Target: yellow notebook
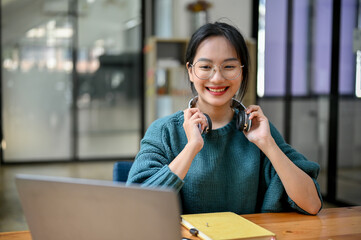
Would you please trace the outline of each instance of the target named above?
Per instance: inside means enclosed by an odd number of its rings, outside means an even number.
[[[275,234],[256,224],[234,213],[230,212],[217,212],[215,213],[195,214],[191,214],[181,215],[182,221],[181,223],[187,228],[190,229],[194,228],[198,230],[198,237],[207,240],[216,240],[227,239],[231,240],[242,239],[276,239]]]

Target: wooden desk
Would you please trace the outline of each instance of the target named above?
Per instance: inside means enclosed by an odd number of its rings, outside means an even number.
[[[241,216],[275,233],[278,240],[286,239],[289,240],[299,239],[306,240],[316,239],[329,240],[341,240],[361,239],[361,206],[356,207],[334,208],[323,209],[317,216],[309,216],[296,213],[275,213],[253,214],[243,215]],[[30,231],[20,231],[18,232],[12,232],[0,233],[0,240],[31,240]],[[191,236],[189,232],[182,226],[182,236],[192,239],[199,239],[199,238]]]
[[[361,239],[361,206],[345,208],[333,208],[323,209],[317,216],[310,216],[297,213],[270,213],[256,214],[240,215],[243,217],[271,231],[276,234],[276,239],[279,240],[285,239],[290,240],[314,240],[318,239],[331,240],[341,240]],[[200,239],[191,236],[189,232],[184,228],[182,228],[182,236],[192,239]]]

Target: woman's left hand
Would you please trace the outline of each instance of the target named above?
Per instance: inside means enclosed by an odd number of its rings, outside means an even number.
[[[267,118],[264,114],[260,106],[256,105],[251,105],[245,110],[247,114],[251,114],[250,115],[249,119],[252,120],[252,124],[251,128],[248,132],[244,131],[244,133],[248,140],[255,144],[262,150],[266,143],[267,145],[271,139],[271,142],[273,139],[271,135],[270,130],[269,123]]]
[[[249,132],[244,131],[245,136],[253,143],[267,156],[282,182],[288,196],[301,208],[311,214],[317,214],[322,206],[322,203],[318,195],[318,193],[314,183],[311,177],[293,163],[289,158],[279,147],[271,135],[269,122],[260,107],[255,105],[251,105],[245,110],[247,114],[251,114],[250,117],[253,123]]]

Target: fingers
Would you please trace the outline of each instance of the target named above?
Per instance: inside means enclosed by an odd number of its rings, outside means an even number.
[[[260,107],[261,106],[255,105],[251,105],[246,108],[246,113],[248,114],[255,111],[262,111]]]
[[[255,118],[264,117],[265,117],[265,116],[260,106],[256,105],[251,105],[249,106],[248,106],[246,110],[245,110],[247,114],[251,115],[249,117],[250,121],[251,120]]]
[[[188,120],[189,119],[194,116],[194,115],[199,116],[199,114],[202,114],[200,110],[197,108],[189,108],[185,110],[184,111],[184,118]]]
[[[190,108],[185,110],[184,111],[184,117],[185,123],[189,121],[192,124],[199,126],[201,132],[208,126],[208,122],[207,119],[203,113],[197,108]]]

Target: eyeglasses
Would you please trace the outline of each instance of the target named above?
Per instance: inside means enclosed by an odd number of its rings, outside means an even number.
[[[225,79],[229,80],[233,80],[240,76],[243,67],[238,60],[231,60],[223,62],[221,65],[218,66],[221,74]],[[217,65],[216,65],[209,61],[204,60],[200,60],[195,63],[190,65],[194,70],[195,75],[199,78],[205,80],[209,79],[214,75],[216,71],[215,69]]]

